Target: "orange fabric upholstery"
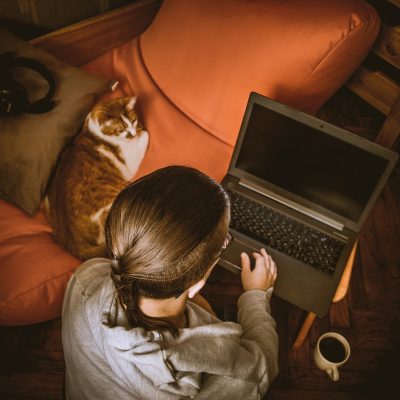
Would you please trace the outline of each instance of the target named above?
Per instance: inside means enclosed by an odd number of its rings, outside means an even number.
[[[42,212],[38,211],[33,219],[18,208],[0,199],[0,325],[15,325],[30,324],[50,319],[60,315],[62,299],[66,284],[74,269],[79,265],[81,262],[66,252],[55,243],[50,234],[51,230]]]
[[[196,123],[230,145],[234,145],[250,90],[254,91],[313,114],[348,78],[367,54],[378,33],[379,23],[375,10],[360,0],[338,1],[311,0],[271,1],[259,0],[251,1],[235,0],[231,1],[199,0],[165,0],[156,18],[140,40],[144,64],[155,83],[171,102]]]
[[[150,134],[150,146],[136,178],[161,167],[172,164],[190,165],[199,169],[218,180],[222,179],[227,169],[249,93],[256,91],[311,113],[315,112],[349,77],[371,48],[379,29],[379,18],[373,9],[361,0],[295,0],[283,2],[275,0],[242,1],[238,0],[164,0],[162,7],[149,29],[140,37],[132,40],[91,62],[84,68],[97,74],[120,81],[120,87],[113,96],[137,94],[139,114]],[[0,201],[0,324],[27,324],[53,318],[60,314],[63,294],[67,278],[80,263],[53,242],[43,214],[39,212],[31,219],[7,203]]]

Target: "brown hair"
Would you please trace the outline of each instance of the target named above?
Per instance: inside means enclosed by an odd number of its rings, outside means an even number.
[[[227,224],[223,224],[229,209],[229,199],[222,187],[216,182],[196,169],[180,166],[170,166],[156,171],[130,184],[118,194],[113,203],[106,222],[106,239],[108,251],[112,260],[112,277],[122,303],[126,306],[125,312],[130,326],[140,326],[148,330],[168,330],[175,335],[179,332],[176,327],[168,321],[147,316],[138,307],[139,296],[155,299],[163,299],[177,296],[204,277],[222,248],[227,232]]]

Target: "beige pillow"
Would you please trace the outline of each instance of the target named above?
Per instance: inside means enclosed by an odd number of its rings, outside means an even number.
[[[0,116],[0,197],[18,206],[30,215],[34,214],[38,209],[46,189],[47,184],[60,152],[67,143],[79,130],[87,114],[97,100],[109,87],[109,80],[91,75],[77,68],[67,65],[40,49],[18,38],[5,30],[0,29],[0,53],[12,52],[21,57],[32,58],[41,62],[51,71],[56,83],[56,91],[54,97],[56,104],[52,111],[42,114],[22,114],[14,116]],[[19,68],[15,70],[16,80],[24,85],[29,94],[29,100],[33,101],[44,96],[47,92],[48,84],[39,74],[24,68]]]

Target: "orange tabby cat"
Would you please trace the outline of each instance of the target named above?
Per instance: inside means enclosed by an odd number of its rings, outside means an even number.
[[[126,97],[102,102],[96,105],[89,114],[82,130],[65,149],[61,156],[54,176],[48,189],[45,201],[45,213],[53,232],[54,238],[72,254],[83,260],[95,257],[105,256],[105,248],[104,225],[108,211],[115,196],[132,180],[145,154],[148,144],[149,136],[139,123],[134,108],[136,97]]]

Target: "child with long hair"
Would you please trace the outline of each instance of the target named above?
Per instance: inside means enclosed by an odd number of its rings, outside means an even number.
[[[110,259],[95,258],[86,262],[78,268],[68,283],[62,310],[62,339],[66,365],[65,388],[67,399],[141,399],[261,399],[279,370],[277,364],[278,342],[274,321],[270,314],[269,301],[277,274],[275,263],[263,248],[254,254],[255,266],[251,269],[249,256],[243,253],[241,278],[244,291],[238,302],[238,323],[220,321],[206,300],[198,294],[231,239],[229,231],[230,213],[229,198],[221,186],[209,177],[190,167],[171,166],[156,171],[128,185],[115,199],[109,213],[106,225],[106,239]]]

